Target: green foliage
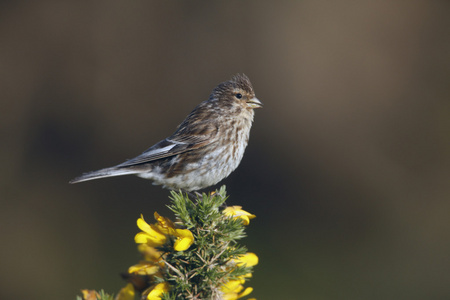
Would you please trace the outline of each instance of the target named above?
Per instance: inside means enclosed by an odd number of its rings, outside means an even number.
[[[243,282],[249,278],[252,271],[252,266],[257,264],[257,257],[252,253],[248,253],[246,248],[237,242],[245,236],[245,226],[254,215],[242,210],[240,206],[226,207],[224,202],[228,199],[224,185],[217,192],[209,194],[197,194],[193,197],[181,192],[171,192],[171,203],[167,206],[176,216],[176,223],[155,213],[156,224],[147,224],[142,215],[137,224],[142,231],[134,237],[143,255],[143,260],[137,265],[130,267],[129,274],[129,284],[119,292],[115,300],[128,300],[133,298],[136,292],[141,293],[142,299],[163,299],[167,300],[186,299],[210,299],[219,300],[225,297],[236,299],[249,294],[252,288],[243,289]],[[104,300],[115,299],[101,291],[97,295],[97,299]]]
[[[243,222],[238,218],[226,217],[220,209],[227,199],[225,187],[223,186],[214,195],[201,194],[193,202],[187,194],[172,192],[171,196],[172,204],[168,206],[179,220],[178,224],[185,227],[193,232],[195,242],[188,250],[183,252],[169,253],[165,260],[170,267],[166,267],[166,275],[173,288],[164,299],[182,299],[190,297],[197,297],[197,299],[214,299],[219,292],[222,285],[230,280],[251,272],[252,268],[242,267],[230,267],[231,260],[246,253],[247,249],[236,242],[246,236],[245,235]]]

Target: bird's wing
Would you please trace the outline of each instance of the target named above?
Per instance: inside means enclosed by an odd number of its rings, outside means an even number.
[[[136,165],[150,162],[200,148],[214,142],[218,129],[217,127],[210,124],[203,124],[203,126],[195,126],[196,130],[187,130],[191,126],[186,127],[182,127],[183,123],[172,136],[159,142],[145,151],[140,155],[124,162],[116,167],[123,167]]]

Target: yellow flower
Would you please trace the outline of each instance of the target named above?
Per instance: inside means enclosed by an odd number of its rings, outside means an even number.
[[[132,273],[140,275],[152,275],[156,274],[159,270],[160,266],[151,262],[143,261],[141,261],[141,262],[137,264],[132,266],[128,268],[128,273]]]
[[[236,218],[234,219],[238,219],[238,218],[242,220],[244,225],[249,225],[251,219],[255,218],[256,216],[245,211],[241,209],[243,207],[239,206],[231,206],[224,209],[223,212],[226,216]]]
[[[175,226],[173,222],[169,219],[165,217],[161,216],[156,212],[154,213],[154,217],[157,222],[155,225],[161,232],[167,235],[172,235],[175,228]]]
[[[246,281],[243,279],[240,279],[236,280],[231,280],[222,286],[221,289],[223,293],[223,299],[226,300],[233,300],[241,298],[246,296],[252,292],[253,288],[249,287],[242,291],[244,289],[243,284]]]
[[[173,234],[176,238],[174,245],[174,249],[177,251],[184,251],[188,249],[193,243],[194,241],[194,237],[191,231],[187,229],[176,229],[174,234]]]
[[[167,240],[167,236],[171,236],[175,237],[174,249],[177,251],[184,251],[188,249],[193,243],[194,239],[193,235],[191,231],[187,229],[176,229],[174,223],[170,219],[160,216],[156,211],[154,215],[158,223],[150,225],[144,219],[142,215],[137,221],[137,225],[143,231],[135,235],[135,242],[139,244],[145,244],[151,247],[156,247],[164,245]]]
[[[161,246],[165,243],[167,239],[166,235],[161,232],[160,231],[155,225],[149,225],[144,219],[142,215],[141,216],[137,221],[137,226],[143,231],[136,234],[135,238],[135,242],[139,244],[147,244],[150,246],[154,247]]]
[[[135,298],[135,291],[133,285],[130,283],[128,283],[125,287],[121,289],[117,296],[116,295],[115,300],[134,300]]]
[[[254,266],[258,264],[258,258],[256,255],[256,254],[250,252],[245,254],[244,254],[233,260],[237,265],[237,266],[241,266],[246,265],[246,267],[250,267]]]
[[[150,246],[146,244],[142,244],[138,245],[138,251],[142,253],[146,261],[159,262],[162,255],[162,253],[153,247]]]
[[[147,300],[161,300],[161,298],[162,294],[169,291],[169,284],[166,282],[162,282],[164,283],[160,283],[153,287],[153,288],[147,296]]]
[[[241,298],[250,294],[253,290],[253,288],[249,287],[245,289],[243,285],[245,282],[245,278],[251,277],[251,273],[247,273],[238,277],[238,279],[229,281],[223,285],[222,285],[221,289],[223,293],[223,300],[233,300]],[[241,255],[231,261],[231,264],[238,266],[243,266],[250,267],[254,266],[258,264],[258,257],[253,253],[247,253],[242,255]]]
[[[167,235],[170,235],[176,237],[174,248],[177,251],[185,251],[191,246],[194,241],[193,235],[191,231],[187,229],[176,229],[174,223],[169,219],[165,217],[161,216],[155,211],[154,216],[158,223],[154,225],[159,229],[159,230]]]

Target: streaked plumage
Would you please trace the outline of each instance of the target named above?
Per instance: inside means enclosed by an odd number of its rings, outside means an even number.
[[[261,102],[256,98],[251,84],[247,76],[238,74],[231,79],[218,85],[212,92],[209,99],[199,104],[178,127],[173,135],[159,142],[136,157],[116,166],[86,173],[74,179],[69,183],[75,183],[94,179],[131,174],[135,174],[140,177],[153,180],[154,184],[159,184],[171,189],[181,189],[187,191],[195,191],[216,184],[236,169],[242,158],[248,142],[250,130],[254,115],[253,109],[261,107]]]

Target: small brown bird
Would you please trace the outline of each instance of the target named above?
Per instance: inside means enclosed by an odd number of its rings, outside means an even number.
[[[69,182],[74,183],[106,177],[134,174],[140,177],[153,180],[154,184],[173,189],[181,189],[189,192],[205,188],[215,184],[225,178],[236,169],[242,158],[248,142],[250,130],[254,116],[253,109],[262,107],[262,103],[255,97],[252,85],[246,75],[238,74],[228,81],[219,84],[212,92],[209,99],[199,104],[178,127],[173,135],[157,143],[138,156],[116,166],[86,173]]]

